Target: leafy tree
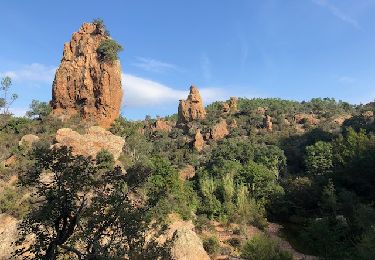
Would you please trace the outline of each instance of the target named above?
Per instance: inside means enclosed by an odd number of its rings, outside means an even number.
[[[99,166],[92,164],[89,157],[73,156],[70,150],[65,147],[51,150],[47,147],[37,147],[34,153],[35,165],[22,179],[23,184],[35,190],[40,202],[21,223],[20,228],[21,237],[17,244],[22,244],[28,234],[36,234],[35,242],[28,248],[22,248],[16,251],[17,256],[27,252],[33,253],[39,259],[55,259],[66,254],[73,254],[79,259],[116,259],[125,255],[138,254],[142,252],[142,236],[144,220],[144,213],[141,208],[137,209],[133,207],[128,198],[124,174],[118,167],[105,170],[102,166],[110,164],[111,159],[101,153]]]
[[[181,180],[178,172],[167,159],[158,156],[152,159],[152,172],[146,183],[147,194],[151,209],[154,216],[160,219],[165,219],[165,216],[170,213],[175,212],[179,213],[182,217],[186,219],[190,218],[195,211],[198,203],[196,195],[191,186],[188,185]]]
[[[30,118],[35,118],[41,119],[48,116],[51,113],[52,109],[48,102],[43,102],[36,100],[32,100],[32,102],[30,105],[30,110],[26,112],[26,116]]]
[[[305,162],[306,162],[307,173],[313,176],[326,175],[332,172],[333,163],[332,144],[321,141],[318,142],[311,146],[306,147],[306,158]]]
[[[273,171],[270,170],[266,167],[260,164],[258,164],[250,160],[244,167],[241,173],[241,178],[243,178],[243,182],[249,187],[249,191],[252,197],[257,201],[267,203],[271,197],[284,193],[283,189],[276,181],[276,177]]]
[[[13,93],[10,97],[9,94],[9,90],[12,84],[12,81],[10,77],[8,75],[1,80],[1,90],[3,91],[3,95],[0,99],[0,109],[3,109],[3,114],[9,114],[9,109],[12,104],[18,97],[18,95]]]
[[[97,49],[98,59],[104,62],[108,62],[111,63],[119,59],[118,55],[118,51],[119,52],[123,50],[123,47],[113,39],[106,39],[102,41]]]

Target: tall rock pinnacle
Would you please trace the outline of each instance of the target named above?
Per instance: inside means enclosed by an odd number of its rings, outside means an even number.
[[[87,121],[91,121],[107,129],[119,115],[122,100],[121,71],[120,61],[116,60],[112,62],[106,62],[102,61],[98,58],[97,49],[104,40],[110,39],[101,26],[94,23],[84,23],[81,27],[78,32],[73,33],[72,38],[70,42],[65,43],[63,55],[60,65],[56,72],[53,84],[52,97],[51,103],[53,110],[53,114],[61,118],[66,119],[76,115]]]
[[[206,112],[204,108],[202,99],[198,89],[194,86],[190,86],[190,92],[187,99],[185,100],[180,100],[180,101],[178,109],[178,122],[176,123],[180,124],[187,123],[195,120],[204,119],[206,116]]]

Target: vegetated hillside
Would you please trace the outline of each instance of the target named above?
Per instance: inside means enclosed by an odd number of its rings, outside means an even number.
[[[64,147],[51,149],[58,128],[69,127],[81,133],[88,126],[77,117],[63,122],[32,107],[29,119],[3,115],[0,122],[0,179],[0,212],[23,221],[19,228],[21,235],[36,233],[36,239],[32,253],[39,257],[49,253],[54,256],[87,259],[94,256],[109,259],[126,256],[131,259],[154,259],[183,250],[177,246],[190,248],[196,245],[183,240],[184,235],[195,237],[188,230],[176,232],[170,243],[161,244],[155,232],[161,229],[162,224],[177,223],[192,220],[206,250],[212,258],[223,256],[240,256],[245,259],[288,259],[306,254],[329,259],[373,259],[375,239],[375,127],[374,118],[375,104],[355,106],[332,99],[316,99],[306,102],[300,102],[277,99],[252,99],[240,98],[208,105],[204,118],[180,122],[181,113],[164,118],[129,121],[123,118],[117,119],[110,129],[112,133],[125,139],[123,151],[116,163],[110,153],[101,150],[94,159],[75,155]],[[37,135],[40,140],[18,143],[25,134]],[[277,236],[273,233],[274,223],[280,223],[284,228]],[[286,239],[293,247],[285,247]],[[177,213],[179,221],[173,221]]]

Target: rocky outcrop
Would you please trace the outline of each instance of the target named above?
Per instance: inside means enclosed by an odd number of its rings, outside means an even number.
[[[125,142],[122,137],[116,136],[102,128],[97,126],[94,126],[87,129],[85,134],[82,135],[75,131],[69,128],[63,128],[58,130],[55,138],[57,143],[53,146],[57,147],[66,146],[72,148],[72,153],[76,155],[82,155],[87,157],[91,156],[92,158],[96,157],[97,153],[104,149],[111,153],[116,161],[118,159],[122,151]]]
[[[203,150],[204,146],[205,143],[202,135],[199,129],[198,129],[196,133],[194,138],[194,142],[193,145],[195,149],[199,152]]]
[[[238,102],[238,98],[236,97],[230,97],[229,104],[229,108],[231,113],[235,113],[238,112],[237,104]]]
[[[172,126],[167,122],[158,118],[155,122],[151,127],[152,131],[166,132],[170,132],[172,130]]]
[[[268,115],[266,115],[263,119],[263,127],[269,131],[272,131],[272,117]]]
[[[204,119],[206,116],[206,112],[204,108],[202,99],[198,89],[194,86],[190,86],[190,92],[187,99],[185,100],[180,100],[178,110],[178,119],[177,123],[179,124],[183,124],[196,120]]]
[[[97,53],[97,49],[100,45],[102,41],[110,38],[98,25],[90,23],[84,23],[78,32],[73,33],[71,41],[65,44],[62,60],[60,65],[56,72],[53,84],[52,97],[51,103],[53,110],[53,114],[63,119],[67,119],[74,115],[78,115],[85,120],[93,122],[107,129],[119,115],[122,98],[121,73],[120,61],[109,62],[99,61]]]
[[[221,118],[220,122],[215,125],[211,130],[211,138],[215,141],[221,140],[222,139],[228,135],[229,135],[228,124],[227,126],[226,120],[222,119]]]
[[[224,102],[222,105],[222,109],[221,107],[222,113],[229,113],[230,111],[230,107],[228,103]]]
[[[11,255],[14,249],[12,244],[16,241],[18,235],[17,228],[17,223],[18,223],[17,219],[13,217],[6,214],[0,214],[0,259],[12,259]]]
[[[39,141],[39,137],[35,135],[31,134],[26,134],[28,135],[24,135],[19,142],[19,146],[22,146],[27,148],[31,148],[33,143]]]
[[[181,180],[188,180],[194,177],[196,173],[195,170],[195,169],[192,165],[188,165],[186,166],[179,171],[179,176]]]
[[[345,121],[346,120],[352,118],[352,115],[348,114],[344,115],[341,115],[335,118],[334,117],[334,121],[333,119],[334,123],[339,124],[337,125],[342,125]]]
[[[230,97],[230,98],[229,102],[224,102],[222,105],[221,109],[224,114],[230,113],[234,113],[238,112],[237,104],[238,100],[238,98],[236,97]]]
[[[12,155],[8,158],[2,162],[2,165],[5,167],[12,167],[16,163],[18,159],[16,155],[12,154],[14,155]]]
[[[312,125],[316,125],[319,124],[319,119],[315,118],[316,117],[312,114],[296,114],[294,117],[294,121],[298,124],[303,124],[307,122],[308,123]]]
[[[232,129],[234,129],[238,127],[238,125],[236,119],[233,119],[230,124],[229,127]]]
[[[209,260],[210,258],[205,250],[204,250],[202,241],[194,231],[185,224],[175,231],[172,238],[170,252],[170,259],[175,260]]]

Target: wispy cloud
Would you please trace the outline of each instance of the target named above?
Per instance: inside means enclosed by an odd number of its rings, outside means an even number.
[[[136,67],[140,68],[146,71],[153,72],[163,72],[171,70],[179,70],[179,69],[176,65],[169,63],[168,63],[154,59],[142,57],[137,57],[137,62],[133,63],[132,65]]]
[[[11,77],[14,81],[18,82],[41,83],[52,83],[56,69],[56,67],[43,65],[44,64],[34,63],[33,63],[28,65],[24,65],[19,68],[15,70],[12,70],[0,72],[0,76],[2,77],[7,76]]]
[[[171,87],[158,82],[133,75],[129,74],[122,74],[123,87],[124,91],[124,105],[128,107],[156,106],[172,104],[178,102],[178,100],[186,98],[188,94],[188,90],[183,90],[175,89]],[[215,88],[208,87],[204,88],[200,88],[200,92],[205,103],[206,104],[210,103],[217,100],[222,99],[225,95],[225,91],[220,88]]]
[[[327,8],[331,13],[333,15],[344,22],[350,24],[358,29],[361,29],[361,27],[358,21],[349,15],[344,12],[335,5],[330,2],[328,1],[330,0],[310,0],[314,3],[320,6]]]
[[[356,78],[344,75],[337,77],[337,79],[340,83],[351,84],[357,82],[357,79]]]
[[[205,53],[204,52],[201,56],[200,63],[203,76],[206,81],[210,81],[212,77],[211,66],[211,62],[207,54]]]

